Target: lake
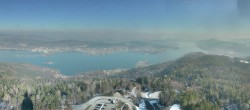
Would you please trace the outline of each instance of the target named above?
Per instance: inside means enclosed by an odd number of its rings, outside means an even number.
[[[17,51],[1,50],[0,53],[0,62],[22,63],[26,63],[40,66],[52,68],[57,69],[62,73],[66,75],[73,75],[79,73],[90,71],[101,70],[121,69],[129,69],[135,67],[135,66],[139,61],[146,60],[151,64],[155,64],[164,62],[177,59],[185,54],[190,52],[199,51],[199,49],[198,49],[192,45],[184,45],[177,49],[171,49],[161,53],[157,54],[148,54],[133,52],[129,52],[117,53],[101,55],[90,55],[83,53],[59,53],[48,56],[44,56],[40,53],[27,51]]]

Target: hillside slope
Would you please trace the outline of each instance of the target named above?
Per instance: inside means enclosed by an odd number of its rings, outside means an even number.
[[[166,65],[162,71],[154,74],[155,77],[148,77],[145,84],[150,88],[154,90],[159,90],[163,91],[161,96],[162,102],[168,105],[174,103],[180,103],[182,107],[186,110],[207,110],[212,109],[214,110],[223,108],[231,110],[249,110],[250,98],[250,63],[241,62],[241,58],[231,58],[226,56],[212,55],[201,53],[191,53],[173,62],[169,65]]]
[[[24,64],[8,63],[0,63],[0,78],[55,78],[64,77],[64,76],[60,74],[60,72],[54,69],[42,67],[36,66],[29,64]]]

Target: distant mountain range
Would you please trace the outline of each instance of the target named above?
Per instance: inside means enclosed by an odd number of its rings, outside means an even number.
[[[125,52],[129,51],[136,52],[148,53],[153,54],[166,51],[168,49],[178,49],[177,45],[174,43],[167,43],[167,44],[154,41],[144,41],[146,42],[138,41],[133,41],[127,42],[129,41],[123,42],[124,41],[116,42],[111,42],[113,41],[107,42],[88,41],[70,40],[45,40],[31,39],[20,37],[22,38],[2,37],[0,35],[0,49],[3,50],[25,50],[43,53],[47,55],[56,53],[67,52],[81,52],[93,55],[98,54],[105,54],[110,53]]]
[[[203,50],[208,52],[209,53],[213,54],[217,54],[229,56],[235,57],[233,56],[249,56],[250,52],[250,45],[249,39],[245,39],[245,41],[240,40],[232,41],[223,41],[215,39],[210,39],[208,40],[203,40],[196,42],[196,45]]]

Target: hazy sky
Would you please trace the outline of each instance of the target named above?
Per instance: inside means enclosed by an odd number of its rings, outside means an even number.
[[[222,38],[229,37],[227,38],[244,37],[250,37],[249,30],[250,9],[249,0],[171,0],[0,0],[0,32],[4,35],[9,34],[20,35],[56,37],[71,38],[83,38],[94,39],[98,38],[107,39],[134,39],[148,38],[146,39],[159,38],[171,38],[175,37],[184,38],[210,38],[217,37]]]

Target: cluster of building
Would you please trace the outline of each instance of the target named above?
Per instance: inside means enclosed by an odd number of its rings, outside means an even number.
[[[152,92],[140,92],[140,97],[138,97],[138,92],[136,92],[136,87],[134,87],[131,92],[127,92],[126,94],[122,95],[118,92],[116,93],[112,96],[97,96],[93,98],[87,102],[81,105],[74,105],[73,108],[75,110],[118,110],[116,109],[123,110],[149,110],[147,109],[154,110],[159,110],[161,107],[161,105],[159,105],[159,95],[161,92],[162,91]],[[135,97],[140,100],[138,101],[140,102],[133,102],[133,99],[132,101],[131,97]]]

